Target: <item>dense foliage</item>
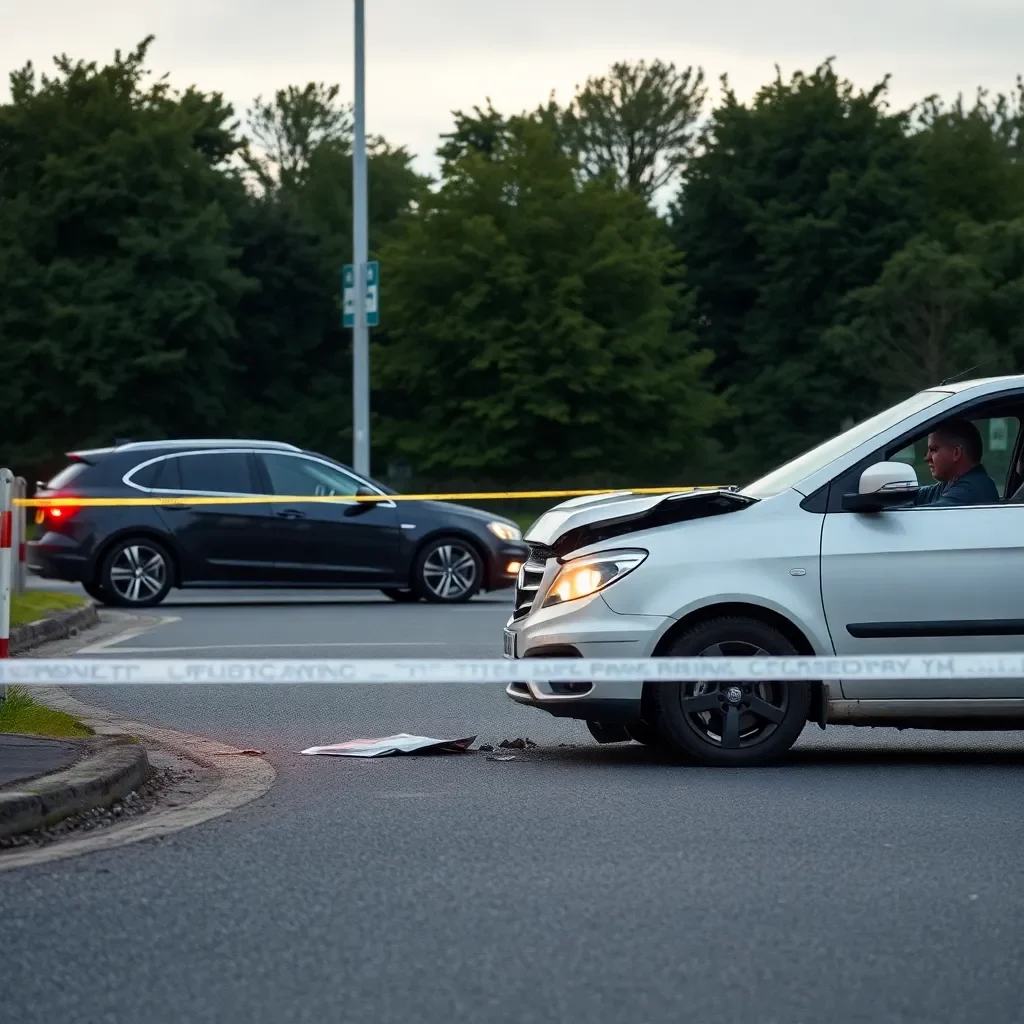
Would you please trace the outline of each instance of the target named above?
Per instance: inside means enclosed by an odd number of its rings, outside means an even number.
[[[829,64],[768,84],[745,103],[727,85],[710,108],[702,71],[655,62],[617,65],[584,85],[565,108],[554,102],[512,117],[490,107],[455,114],[452,132],[441,141],[439,181],[419,177],[406,150],[374,137],[369,166],[371,255],[382,265],[382,319],[372,347],[374,469],[405,465],[418,481],[523,484],[730,481],[755,473],[908,392],[980,364],[986,372],[1020,371],[1024,365],[1024,91],[945,105],[932,97],[907,112],[889,109],[887,81],[860,92]],[[0,109],[0,461],[30,476],[43,472],[69,447],[167,435],[263,436],[286,439],[346,458],[350,449],[350,338],[340,318],[340,266],[351,259],[351,112],[333,85],[292,85],[254,103],[242,123],[218,94],[174,90],[146,71],[147,41],[104,67],[58,59],[55,74],[39,76],[31,65],[11,74],[11,100]]]

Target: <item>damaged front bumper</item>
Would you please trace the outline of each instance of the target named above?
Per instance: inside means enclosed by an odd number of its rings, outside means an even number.
[[[607,605],[601,592],[588,598],[533,612],[525,619],[511,618],[506,627],[506,657],[519,659],[572,657],[586,659],[649,658],[669,621],[660,616],[618,614]],[[613,722],[630,722],[639,718],[643,685],[640,681],[608,681],[556,682],[532,681],[509,683],[506,694],[519,704],[544,709],[554,716]]]

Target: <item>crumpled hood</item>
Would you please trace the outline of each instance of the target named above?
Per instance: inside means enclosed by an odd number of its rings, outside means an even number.
[[[561,503],[542,515],[528,530],[524,538],[527,543],[557,550],[561,553],[607,538],[682,521],[736,511],[755,503],[754,499],[726,489],[716,489],[651,495],[634,493],[628,491],[576,498]]]

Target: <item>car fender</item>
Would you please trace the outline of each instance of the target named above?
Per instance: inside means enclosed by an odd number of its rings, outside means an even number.
[[[614,547],[647,549],[649,557],[635,570],[604,590],[606,603],[617,613],[661,615],[674,621],[720,605],[744,605],[763,608],[788,620],[804,634],[818,653],[832,653],[833,648],[823,613],[820,585],[820,547],[823,516],[811,514],[799,507],[799,495],[785,495],[731,516],[697,520],[616,539]]]
[[[793,603],[784,603],[769,596],[750,592],[721,591],[704,595],[687,603],[671,615],[672,623],[665,632],[669,632],[674,624],[684,619],[711,618],[719,614],[732,616],[746,614],[765,618],[778,617],[787,621],[805,637],[816,655],[833,656],[834,650],[821,613],[814,615],[814,607],[797,608]],[[764,616],[758,616],[758,611],[770,613]]]

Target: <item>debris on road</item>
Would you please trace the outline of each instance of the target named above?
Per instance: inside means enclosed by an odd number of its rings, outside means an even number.
[[[265,751],[253,749],[245,749],[243,750],[216,752],[215,756],[244,756],[261,757],[265,755]]]
[[[495,755],[489,756],[485,760],[499,762],[512,761],[516,759],[516,755],[510,754],[499,754]]]
[[[494,749],[493,745],[489,744],[481,744],[478,749],[482,752],[492,752]]]
[[[403,733],[382,738],[366,739],[355,739],[336,744],[310,747],[300,752],[307,755],[326,755],[360,757],[374,757],[413,753],[465,753],[477,736],[453,740],[443,740]]]
[[[502,740],[499,744],[499,748],[508,749],[524,750],[528,748],[533,748],[538,747],[536,743],[528,738],[518,738],[511,740]]]

